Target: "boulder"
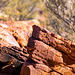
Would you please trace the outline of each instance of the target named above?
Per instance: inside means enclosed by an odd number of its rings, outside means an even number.
[[[0,73],[1,75],[5,74],[10,75],[20,75],[18,74],[23,75],[75,75],[75,43],[72,42],[66,39],[43,28],[36,25],[33,25],[36,21],[34,20],[32,21],[24,21],[10,22],[6,23],[8,22],[3,23],[5,22],[0,22]],[[32,27],[32,25],[33,26],[33,30]]]
[[[65,39],[62,37],[53,33],[49,32],[49,31],[38,26],[34,25],[33,27],[33,31],[32,36],[37,39],[42,41],[47,44],[52,46],[56,49],[67,54],[68,56],[74,60],[75,60],[75,43],[73,43],[70,41],[66,39]]]
[[[51,64],[53,61],[53,64],[59,64],[63,63],[62,53],[56,50],[52,47],[46,44],[41,41],[34,39],[31,37],[29,40],[28,47],[33,48],[34,48],[34,50],[30,52],[30,58],[31,58],[39,63],[43,63],[43,62],[47,65]],[[51,62],[51,63],[50,64],[50,62]]]
[[[29,54],[29,57],[22,67],[21,70],[20,75],[75,75],[75,43],[72,42],[60,36],[50,32],[47,30],[38,26],[34,25],[33,28],[33,32],[31,37],[29,38],[27,47],[26,47]]]

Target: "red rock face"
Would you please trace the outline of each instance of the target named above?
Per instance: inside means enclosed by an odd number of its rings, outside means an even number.
[[[26,49],[24,49],[14,46],[7,47],[3,46],[3,48],[0,44],[0,73],[1,75],[5,74],[10,75],[15,75],[16,73],[16,75],[20,74],[20,72],[21,66],[26,59],[27,59],[28,55],[26,52]]]
[[[63,38],[62,37],[52,33],[46,30],[35,25],[33,27],[33,36],[32,34],[33,37],[42,41],[47,44],[52,46],[56,49],[69,55],[71,57],[69,58],[75,59],[75,44],[68,40]]]
[[[0,73],[1,75],[5,74],[10,75],[12,74],[13,75],[15,74],[16,75],[20,74],[20,70],[21,66],[28,57],[29,54],[27,53],[27,49],[23,47],[26,46],[27,46],[28,40],[32,33],[32,25],[36,24],[34,23],[37,22],[37,24],[41,24],[36,20],[30,20],[28,21],[22,21],[10,22],[12,21],[6,22],[1,22],[0,20]]]
[[[19,21],[17,22],[0,22],[0,71],[1,69],[0,74],[7,74],[12,75],[10,74],[15,75],[13,74],[19,75],[17,74],[24,75],[75,75],[75,43],[72,42],[60,36],[50,32],[47,30],[38,26],[34,25],[33,24],[37,23],[38,25],[38,22],[30,21]],[[22,63],[23,65],[21,69],[21,67]],[[33,25],[33,30],[32,28]],[[24,48],[25,47],[27,48]]]
[[[46,44],[41,41],[39,41],[35,39],[35,40],[32,38],[29,40],[29,44],[27,45],[32,48],[32,46],[36,49],[31,54],[30,57],[34,60],[36,61],[36,58],[38,63],[40,63],[40,61],[42,61],[48,64],[49,61],[56,62],[56,63],[63,63],[63,59],[62,59],[62,53],[54,49],[54,48]],[[46,60],[48,60],[48,62]],[[32,45],[31,44],[32,43]],[[45,61],[46,61],[46,62]]]
[[[35,75],[33,74],[38,75],[75,75],[75,43],[73,43],[70,41],[66,39],[62,38],[62,37],[48,31],[47,30],[35,25],[34,24],[33,29],[32,37],[30,37],[27,47],[28,46],[27,48],[29,53],[29,58],[24,64],[21,70],[21,74],[19,75]],[[42,69],[42,65],[44,66]],[[29,72],[29,74],[26,73]],[[29,60],[31,59],[32,61]],[[31,62],[33,61],[34,63]],[[36,71],[38,70],[39,72]],[[37,69],[38,68],[40,69]],[[49,71],[46,71],[47,70]],[[43,72],[44,71],[46,72]],[[33,72],[35,73],[32,73]]]
[[[16,37],[18,43],[23,47],[23,46],[27,46],[28,40],[32,33],[32,27],[35,23],[35,21],[33,20],[29,21],[22,21],[14,22],[13,25],[13,36]],[[38,23],[39,23],[39,22],[38,21]]]

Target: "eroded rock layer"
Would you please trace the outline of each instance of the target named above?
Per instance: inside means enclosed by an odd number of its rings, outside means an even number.
[[[38,26],[34,25],[33,28],[32,38],[31,36],[29,39],[27,48],[29,53],[29,57],[25,63],[24,64],[21,70],[21,75],[75,75],[75,43],[73,43],[70,41],[66,39],[62,38],[62,37],[50,32],[47,30]]]
[[[60,36],[50,32],[47,30],[41,27],[34,25],[32,24],[35,24],[31,21],[20,22],[20,21],[18,22],[14,22],[14,23],[9,22],[9,24],[7,23],[0,23],[0,75],[75,75],[75,43],[72,42]],[[32,28],[33,25],[33,30]]]
[[[19,74],[20,73],[20,70],[19,70],[26,59],[27,59],[28,55],[25,48],[24,49],[16,47],[16,46],[5,47],[4,45],[2,48],[0,44],[0,74],[6,74],[13,75],[14,71],[15,73],[15,74]],[[18,69],[19,71],[19,72],[17,71]],[[17,72],[15,72],[15,71],[16,71]]]

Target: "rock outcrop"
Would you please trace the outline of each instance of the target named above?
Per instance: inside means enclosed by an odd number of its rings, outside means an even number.
[[[36,20],[31,20],[27,21],[21,21],[11,22],[13,21],[6,22],[0,21],[0,75],[6,74],[13,75],[19,75],[20,74],[20,70],[22,65],[26,59],[27,59],[29,54],[27,53],[27,49],[23,46],[27,46],[28,40],[32,33],[32,28],[33,24],[37,23],[39,26],[40,23]]]
[[[18,22],[0,22],[0,75],[75,75],[75,43],[72,42],[60,36],[48,31],[48,30],[45,29],[36,25],[33,25],[34,24],[37,22],[33,21],[26,21],[20,22],[20,21]],[[33,30],[32,27],[32,25],[33,26]],[[39,23],[38,21],[37,23]]]
[[[4,45],[2,48],[0,44],[0,74],[5,74],[14,75],[13,73],[16,73],[14,74],[16,75],[20,73],[20,71],[22,65],[27,58],[28,57],[27,50],[24,48],[19,48],[15,46],[5,47]],[[17,71],[18,70],[19,70],[19,72]],[[19,67],[20,68],[18,68],[18,67]]]
[[[28,21],[19,21],[11,22],[13,21],[5,22],[1,22],[0,20],[0,43],[4,46],[13,46],[22,47],[27,46],[28,40],[29,38],[32,34],[32,26],[36,23],[38,25],[40,25],[40,22],[36,20],[30,20]]]
[[[28,45],[27,48],[29,53],[29,57],[24,64],[21,70],[21,71],[20,75],[75,75],[75,43],[73,43],[70,41],[66,39],[62,38],[62,37],[50,32],[45,29],[35,25],[33,27],[33,31],[32,35],[29,39]]]

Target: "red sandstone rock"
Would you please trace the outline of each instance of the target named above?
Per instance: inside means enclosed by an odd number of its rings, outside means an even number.
[[[39,63],[43,62],[41,63],[45,62],[48,66],[50,63],[51,60],[54,64],[58,63],[60,63],[58,64],[63,63],[63,61],[62,54],[58,51],[56,50],[52,47],[46,44],[41,41],[35,40],[32,38],[29,40],[29,42],[28,46],[32,48],[33,47],[34,49],[35,50],[31,52],[30,55],[31,58]]]
[[[0,42],[2,45],[0,46],[15,46],[19,47],[19,45],[13,36],[6,30],[0,27]]]
[[[12,28],[13,26],[13,32],[14,30],[13,35],[16,39],[18,43],[22,46],[27,46],[28,40],[32,33],[32,27],[35,23],[37,21],[38,26],[40,23],[36,20],[32,20],[28,21],[20,21],[14,22]]]
[[[35,25],[33,27],[33,32],[32,36],[37,39],[38,39],[46,43],[47,44],[52,46],[56,49],[67,54],[67,56],[68,54],[70,58],[74,60],[75,60],[75,44],[68,40],[54,34],[50,32],[45,29],[39,27]]]
[[[32,29],[32,25],[35,24],[34,21],[19,21],[17,22],[12,22],[6,23],[0,22],[0,41],[2,48],[1,46],[0,49],[0,71],[1,69],[3,73],[6,73],[6,69],[8,73],[8,74],[12,72],[13,68],[10,68],[11,66],[9,65],[13,65],[13,67],[15,67],[21,64],[25,61],[24,65],[22,67],[21,71],[20,75],[75,75],[75,43],[73,43],[70,41],[60,36],[50,32],[48,30],[41,28],[40,27],[35,25],[33,26],[33,30]],[[27,45],[28,43],[28,46],[26,48],[29,50],[23,49],[23,50],[19,48],[18,49],[19,45],[22,46],[22,47]],[[9,46],[9,45],[14,47],[2,47],[4,46]],[[32,34],[32,36],[29,40],[30,35],[31,37],[31,32]],[[28,54],[27,55],[27,50],[30,53]],[[8,72],[9,68],[11,69],[10,72],[9,70]],[[14,75],[15,71],[14,73],[11,73]],[[28,59],[30,58],[31,60]],[[19,71],[20,73],[20,70],[18,70]],[[28,56],[29,54],[29,58]],[[19,66],[18,68],[20,68]],[[33,34],[32,32],[33,31]]]
[[[62,75],[56,72],[50,72],[50,75]]]
[[[68,74],[67,75],[69,74],[73,75],[75,74],[71,71],[74,71],[74,67],[71,65],[75,64],[75,61],[71,59],[65,54],[61,52],[60,52],[52,47],[46,44],[41,41],[39,41],[31,37],[29,40],[28,47],[30,47],[30,49],[33,49],[34,47],[34,50],[30,50],[30,58],[31,58],[38,63],[47,65],[48,66],[53,70],[57,72],[56,74],[55,72],[55,74],[59,75],[57,73],[61,74],[64,75]],[[53,73],[50,72],[52,75],[54,72]],[[62,65],[63,63],[63,67]]]
[[[44,29],[34,25],[33,28],[33,32],[32,36],[29,40],[27,49],[28,49],[29,54],[31,54],[28,56],[36,62],[36,64],[44,65],[48,66],[48,67],[52,70],[48,72],[49,74],[50,75],[75,75],[75,66],[74,68],[75,64],[75,59],[74,61],[75,57],[74,53],[75,51],[75,44],[70,41],[67,40],[59,36],[48,31]],[[21,71],[21,75],[26,75],[26,72],[29,71],[30,69],[30,72],[33,72],[31,71],[35,69],[36,70],[36,68],[35,64],[32,64],[27,65],[25,64],[29,62],[26,62],[25,63],[22,68]],[[40,73],[39,73],[36,71],[34,71],[34,73],[32,73],[33,74],[35,73],[36,74],[35,75],[39,74],[40,75],[42,67],[39,68]],[[43,74],[44,75],[46,75],[47,72]],[[25,69],[27,71],[25,72],[24,71]],[[34,68],[32,67],[30,66],[34,66]],[[28,70],[25,68],[29,68]],[[38,68],[39,65],[36,67]],[[30,62],[31,64],[31,60]],[[30,75],[32,74],[30,73]]]
[[[3,39],[3,36],[6,38],[5,36],[8,36],[7,38],[9,38],[9,39],[6,39],[6,44],[4,40],[2,43],[4,43],[3,47],[5,45],[6,46],[6,45],[9,46],[9,43],[10,45],[13,44],[14,46],[18,46],[19,47],[19,46],[22,46],[23,47],[23,46],[27,46],[28,40],[32,33],[32,27],[34,24],[40,25],[40,22],[36,20],[28,20],[28,21],[15,21],[16,22],[8,21],[8,22],[2,22],[0,21],[0,27],[2,31],[0,31],[0,32],[2,32],[4,35],[2,36]],[[13,40],[13,37],[18,43],[15,43],[15,41]],[[8,34],[12,36],[8,36]],[[0,33],[0,34],[2,34]],[[10,43],[12,43],[10,44]],[[19,45],[18,45],[19,44]]]
[[[35,64],[33,65],[24,63],[22,68],[21,71],[20,75],[50,75],[50,73],[48,73],[52,70],[49,68],[45,65],[39,64]]]
[[[5,73],[10,75],[14,75],[14,73],[17,75],[20,73],[20,69],[22,64],[23,64],[24,60],[25,62],[26,60],[28,56],[28,55],[25,50],[25,48],[23,53],[23,48],[21,48],[14,46],[7,47],[3,46],[3,48],[0,44],[0,74],[1,74]],[[19,72],[18,73],[18,71],[19,71]]]

